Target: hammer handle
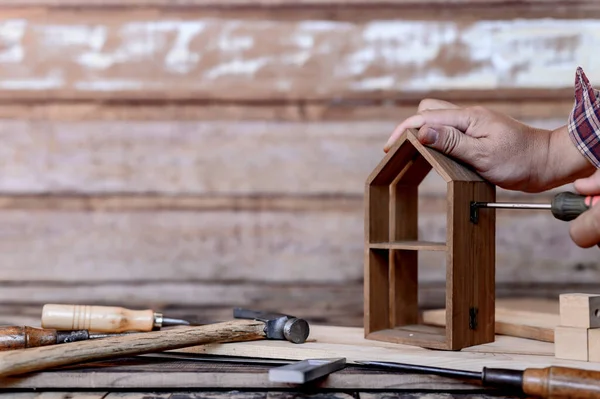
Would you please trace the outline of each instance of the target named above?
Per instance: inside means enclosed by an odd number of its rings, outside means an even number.
[[[0,377],[38,371],[55,367],[141,354],[155,352],[159,352],[203,344],[255,340],[265,337],[263,322],[250,320],[234,320],[227,322],[219,323],[196,327],[183,327],[167,330],[75,342],[63,345],[58,345],[16,350],[0,353]]]

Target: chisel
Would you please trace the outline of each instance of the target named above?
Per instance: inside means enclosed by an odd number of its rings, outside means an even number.
[[[594,205],[600,203],[600,196],[585,196],[569,192],[565,192],[556,194],[550,204],[534,203],[499,203],[473,202],[471,205],[471,218],[476,224],[477,218],[477,208],[483,208],[521,209],[536,210],[550,210],[555,218],[564,221],[570,221],[574,219]]]
[[[95,339],[113,336],[116,334],[91,334],[86,330],[64,331],[59,331],[52,329],[44,329],[26,326],[8,326],[6,327],[0,327],[0,351],[29,348],[43,346],[73,342],[91,339]]]
[[[183,319],[167,318],[152,310],[132,310],[121,307],[55,304],[47,304],[43,306],[41,324],[43,328],[62,330],[79,330],[83,329],[95,332],[118,333],[129,331],[147,332],[168,326],[191,325],[192,323]]]
[[[468,371],[389,362],[359,361],[358,364],[399,370],[411,372],[420,372],[455,378],[475,379],[480,381],[487,386],[514,390],[533,397],[549,399],[568,398],[579,398],[583,399],[600,397],[600,372],[596,371],[553,366],[542,368],[530,368],[523,370],[519,370],[496,368],[488,368],[484,367],[482,372]]]

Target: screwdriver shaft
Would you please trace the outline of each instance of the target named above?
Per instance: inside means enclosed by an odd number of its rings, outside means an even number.
[[[545,210],[551,210],[551,204],[526,203],[477,203],[477,207],[492,208],[497,208],[520,209],[524,209]]]

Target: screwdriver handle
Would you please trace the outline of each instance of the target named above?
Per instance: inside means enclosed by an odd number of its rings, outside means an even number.
[[[139,332],[152,331],[159,321],[163,316],[150,310],[132,310],[121,307],[56,304],[47,304],[43,306],[41,323],[43,328],[49,328],[59,330],[76,330],[83,329],[95,332],[118,333],[129,331],[141,331]]]
[[[576,369],[563,367],[553,366],[541,369],[526,369],[523,374],[523,392],[528,395],[541,398],[553,399],[558,398],[577,398],[581,399],[596,398],[600,397],[600,372],[591,370]]]
[[[555,218],[564,221],[570,221],[576,218],[581,214],[586,211],[592,206],[600,202],[600,196],[585,196],[569,192],[564,192],[556,195],[553,199],[551,206],[551,211]]]

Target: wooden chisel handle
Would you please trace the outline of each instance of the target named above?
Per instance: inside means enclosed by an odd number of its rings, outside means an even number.
[[[129,331],[152,331],[155,324],[155,313],[151,310],[132,310],[120,307],[58,304],[45,304],[42,310],[42,317],[41,324],[43,328],[62,330],[86,330],[95,332],[118,333]]]
[[[9,326],[0,328],[0,351],[21,349],[31,347],[35,347],[49,345],[57,344],[57,330],[43,329],[25,326]]]
[[[0,377],[38,371],[60,366],[71,365],[81,363],[169,350],[204,344],[243,341],[261,339],[265,337],[265,322],[251,320],[235,320],[231,321],[195,327],[183,327],[167,330],[105,338],[98,340],[81,341],[67,344],[15,350],[0,353]]]
[[[541,398],[554,399],[562,398],[583,399],[600,398],[600,372],[596,371],[553,366],[548,368],[538,369],[526,369],[523,374],[523,390],[526,394]]]

